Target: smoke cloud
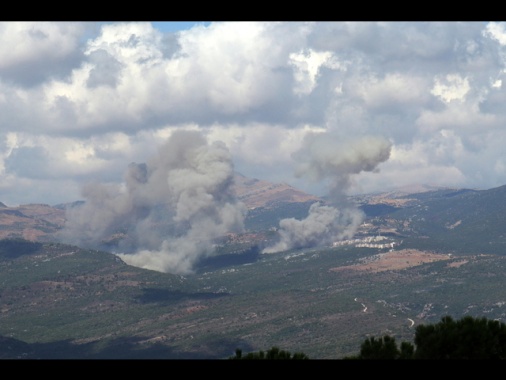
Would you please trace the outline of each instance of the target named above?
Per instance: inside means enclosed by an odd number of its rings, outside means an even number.
[[[117,255],[128,264],[147,269],[182,274],[191,273],[198,260],[211,253],[214,241],[228,232],[239,232],[243,230],[246,207],[237,201],[232,191],[233,177],[233,166],[228,149],[222,142],[209,143],[199,131],[175,131],[149,163],[129,164],[122,185],[95,183],[86,185],[81,192],[86,200],[83,205],[67,209],[67,222],[60,236],[63,241],[85,247],[103,248],[109,245],[118,250]]]
[[[351,140],[342,140],[325,133],[307,135],[301,149],[293,156],[299,163],[296,169],[296,175],[300,177],[306,177],[314,181],[327,181],[329,186],[328,199],[329,205],[323,205],[319,202],[311,205],[307,217],[301,221],[293,218],[280,220],[279,231],[280,240],[271,246],[264,249],[262,253],[273,253],[291,249],[318,246],[328,244],[334,241],[351,238],[364,219],[364,213],[347,200],[346,193],[351,184],[352,176],[365,171],[376,171],[379,164],[390,158],[391,144],[386,138],[368,136]]]

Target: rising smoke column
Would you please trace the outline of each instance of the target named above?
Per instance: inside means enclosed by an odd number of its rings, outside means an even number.
[[[83,206],[68,209],[66,225],[60,237],[64,241],[87,247],[100,247],[104,240],[115,234],[122,236],[118,246],[125,251],[117,254],[128,264],[157,271],[183,274],[192,272],[193,265],[201,258],[210,253],[215,239],[231,231],[242,231],[246,210],[244,205],[236,200],[232,191],[233,177],[233,166],[228,149],[221,141],[209,144],[201,133],[194,131],[176,131],[148,164],[130,164],[124,176],[124,183],[120,185],[93,183],[83,187],[82,194],[86,200]]]
[[[280,240],[273,245],[264,249],[262,253],[272,253],[297,248],[317,246],[352,237],[363,220],[364,216],[363,212],[346,200],[346,192],[349,188],[352,175],[358,174],[363,171],[375,171],[380,163],[385,161],[390,157],[391,143],[384,138],[368,136],[351,140],[340,140],[325,133],[307,135],[304,141],[303,146],[293,157],[299,162],[295,174],[300,177],[306,177],[314,181],[328,181],[329,191],[328,197],[330,205],[323,205],[318,202],[311,205],[308,215],[303,221],[291,218],[281,220],[279,230]]]

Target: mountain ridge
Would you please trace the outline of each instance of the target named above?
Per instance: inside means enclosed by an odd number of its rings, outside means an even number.
[[[33,203],[10,207],[0,202],[0,239],[11,238],[20,238],[32,241],[49,241],[55,233],[65,226],[65,209],[81,205],[85,201],[77,201],[52,206],[42,203]],[[248,210],[253,210],[259,208],[269,208],[280,204],[313,202],[321,199],[284,183],[274,183],[254,178],[247,177],[239,173],[235,173],[232,189],[239,201],[243,202]]]
[[[268,207],[278,202],[291,203],[295,203],[321,200],[321,198],[304,192],[296,188],[285,183],[275,183],[259,179],[246,177],[239,173],[235,173],[234,180],[233,190],[239,200],[246,204],[248,209],[253,209],[259,207]]]
[[[495,207],[493,197],[506,197],[506,185],[486,190],[475,190],[471,189],[425,185],[418,184],[406,186],[386,191],[349,197],[370,217],[378,217],[382,215],[402,216],[407,208],[416,207],[422,202],[441,202],[438,205],[440,217],[446,220],[444,225],[451,226],[455,225],[450,232],[454,233],[468,224],[462,214],[468,208],[475,215],[485,208],[494,216],[493,220],[497,220],[497,210],[502,208]],[[259,231],[268,220],[270,224],[267,228],[277,228],[280,218],[304,218],[311,203],[325,200],[284,183],[275,183],[245,176],[235,172],[232,189],[238,200],[244,203],[248,209],[249,221],[248,225]],[[84,201],[77,201],[53,206],[41,203],[34,203],[11,207],[0,204],[0,239],[13,238],[45,242],[53,240],[55,234],[64,227],[66,221],[65,214],[67,208],[81,205]],[[440,232],[436,233],[437,223],[429,224],[423,230],[428,228],[438,236],[449,231],[441,226]],[[492,198],[479,207],[474,204],[486,198]],[[443,213],[444,207],[452,207],[454,211],[450,210]],[[460,222],[450,215],[461,215]],[[479,229],[483,229],[489,225],[485,221]],[[459,202],[469,203],[464,207]],[[424,221],[419,221],[420,226],[424,225]],[[425,211],[421,210],[417,214],[421,214]]]
[[[297,209],[306,216],[308,203],[269,203],[250,210],[247,218],[255,216],[259,232],[240,234],[218,243],[214,253],[196,264],[196,273],[183,276],[130,266],[110,252],[51,242],[45,243],[0,239],[0,317],[0,358],[71,359],[221,359],[229,357],[239,347],[243,352],[264,350],[275,345],[291,351],[301,351],[314,359],[338,359],[358,352],[364,337],[390,334],[401,340],[410,340],[417,325],[439,321],[441,316],[482,315],[499,320],[506,319],[504,276],[506,265],[506,186],[485,190],[447,188],[417,193],[390,194],[394,200],[410,200],[395,208],[379,201],[378,194],[356,198],[357,204],[373,206],[353,238],[333,244],[262,254],[261,248],[270,238],[275,240],[280,219]],[[46,204],[24,208],[0,210],[18,224],[23,217],[39,223],[38,228],[50,228],[43,221],[53,209]],[[265,193],[265,199],[275,200],[278,192]],[[260,180],[250,179],[249,186],[259,185]],[[253,199],[259,194],[251,191]]]

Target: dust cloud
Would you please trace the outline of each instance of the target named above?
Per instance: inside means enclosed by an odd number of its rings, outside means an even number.
[[[83,205],[67,209],[67,222],[59,237],[62,241],[89,248],[114,248],[115,253],[127,264],[156,271],[180,274],[193,273],[195,265],[200,259],[212,253],[215,240],[229,232],[240,232],[244,230],[245,206],[236,200],[232,190],[233,180],[233,165],[229,151],[222,142],[208,143],[204,135],[196,131],[176,131],[148,163],[131,163],[124,174],[124,182],[120,184],[89,183],[82,190],[82,195],[85,199]]]
[[[347,193],[353,176],[364,171],[378,171],[377,166],[390,158],[391,144],[387,139],[381,137],[367,136],[350,140],[343,140],[324,133],[307,135],[300,150],[294,154],[294,158],[298,163],[296,170],[296,176],[307,178],[312,181],[326,181],[328,186],[328,205],[318,202],[311,205],[307,217],[302,220],[291,218],[281,220],[279,224],[279,241],[263,250],[263,253],[273,253],[291,249],[311,247],[325,245],[332,242],[353,237],[364,218],[363,212],[347,200]]]

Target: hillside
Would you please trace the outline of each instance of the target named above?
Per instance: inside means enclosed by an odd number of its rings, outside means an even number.
[[[0,205],[0,239],[11,238],[21,238],[31,241],[53,241],[53,235],[63,227],[65,222],[65,208],[77,206],[83,201],[77,201],[70,204],[63,204],[52,206],[45,204],[29,204],[13,207],[9,207],[2,203]],[[233,189],[239,200],[245,204],[248,210],[252,210],[260,208],[270,209],[285,208],[287,204],[292,205],[301,204],[303,212],[307,212],[307,204],[319,200],[319,198],[301,191],[286,184],[280,184],[246,177],[236,172]],[[293,215],[288,210],[282,217],[298,216],[299,212]]]
[[[47,241],[52,235],[63,227],[65,220],[65,214],[64,210],[44,204],[28,204],[15,207],[9,207],[5,206],[0,208],[0,239],[11,238],[21,238],[32,241]]]
[[[391,190],[387,192],[350,197],[367,215],[368,223],[360,229],[359,234],[365,235],[377,233],[401,237],[416,248],[455,250],[472,253],[478,250],[484,253],[504,254],[506,250],[506,228],[503,220],[506,213],[506,186],[485,190],[460,189],[423,186],[418,185]],[[285,184],[276,184],[261,180],[249,178],[236,174],[234,190],[238,198],[249,208],[245,223],[247,232],[260,232],[278,228],[280,219],[289,218],[304,219],[311,204],[322,199],[305,193]],[[29,204],[16,207],[0,206],[0,239],[11,238],[21,238],[30,241],[48,242],[54,240],[53,236],[65,225],[65,208],[78,205],[79,201],[73,204],[51,206],[44,204]],[[266,234],[261,234],[257,239],[264,240]]]
[[[442,315],[449,314],[457,318],[465,314],[505,320],[506,289],[503,285],[503,275],[506,265],[506,256],[449,256],[434,252],[403,249],[390,253],[386,250],[351,247],[326,247],[265,255],[251,255],[247,262],[227,260],[194,275],[176,276],[128,266],[112,254],[59,244],[3,240],[0,245],[0,359],[226,359],[239,347],[245,352],[263,350],[273,346],[306,353],[311,359],[337,359],[356,353],[365,338],[389,333],[399,341],[412,340],[415,325],[437,322]]]
[[[291,215],[304,218],[313,199],[284,192],[283,187],[245,178],[241,195],[250,205],[246,233],[228,236],[216,246],[215,254],[200,261],[194,274],[183,276],[131,267],[112,253],[45,241],[51,234],[37,234],[32,231],[54,231],[62,222],[63,208],[40,205],[1,208],[4,231],[18,232],[17,239],[0,239],[0,358],[47,359],[124,359],[128,358],[173,359],[221,359],[230,357],[237,347],[246,352],[264,350],[274,346],[293,352],[303,352],[313,359],[336,359],[357,353],[364,338],[389,334],[399,341],[412,339],[416,325],[437,322],[444,314],[458,318],[465,315],[479,316],[506,321],[506,288],[504,284],[506,253],[503,249],[506,223],[506,186],[485,190],[436,188],[408,189],[359,196],[352,198],[367,215],[353,239],[337,241],[329,245],[262,255],[261,248],[267,239],[276,239],[278,220]]]
[[[301,203],[312,202],[320,200],[318,197],[305,193],[293,187],[283,183],[273,183],[263,180],[248,178],[236,172],[234,191],[238,199],[246,204],[248,209],[252,209],[260,207],[268,208],[283,203]]]
[[[388,225],[400,234],[417,243],[422,248],[471,253],[479,252],[483,253],[506,254],[506,185],[501,187],[485,190],[457,189],[447,189],[407,195],[400,198],[406,200],[405,207],[393,208],[388,215],[377,219],[376,223]]]

